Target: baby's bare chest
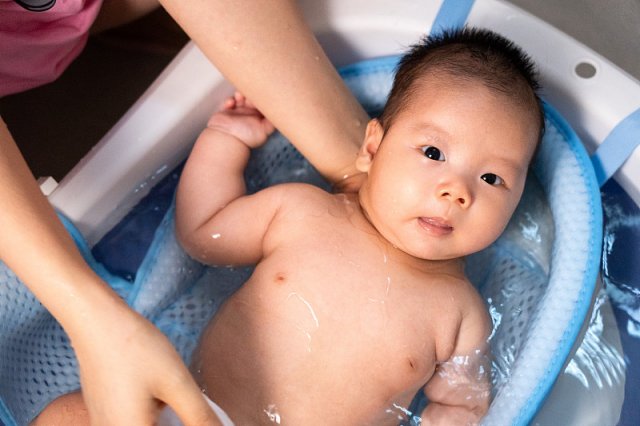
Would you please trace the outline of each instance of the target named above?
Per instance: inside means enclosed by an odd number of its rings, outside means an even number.
[[[402,377],[404,387],[407,380],[422,384],[434,372],[436,347],[453,343],[457,334],[457,308],[442,274],[429,274],[399,263],[381,246],[337,238],[326,237],[315,240],[297,241],[272,252],[256,269],[250,280],[236,295],[242,306],[252,306],[248,314],[257,317],[251,321],[256,324],[267,324],[273,347],[286,347],[289,360],[294,353],[320,363],[351,371],[354,366],[365,364],[380,371],[389,370],[387,377]]]

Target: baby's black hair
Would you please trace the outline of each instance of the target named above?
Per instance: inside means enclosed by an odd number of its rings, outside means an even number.
[[[427,75],[434,76],[454,77],[462,80],[480,82],[490,89],[505,95],[521,105],[533,109],[539,121],[540,140],[544,132],[544,114],[541,100],[538,94],[540,88],[534,63],[526,53],[511,41],[490,30],[471,28],[463,28],[426,36],[418,43],[412,46],[400,61],[389,97],[379,120],[385,131],[390,127],[394,118],[413,96],[419,80]]]

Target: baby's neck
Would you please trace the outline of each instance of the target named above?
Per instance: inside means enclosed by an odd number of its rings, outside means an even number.
[[[442,273],[459,276],[464,276],[464,258],[440,259],[435,260],[416,257],[406,252],[395,246],[378,233],[380,240],[384,242],[386,246],[386,251],[389,260],[394,261],[399,264],[428,273]]]

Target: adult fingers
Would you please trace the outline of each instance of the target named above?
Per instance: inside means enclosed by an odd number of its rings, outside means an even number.
[[[196,384],[194,380],[188,377],[168,385],[168,391],[166,397],[161,398],[165,403],[171,407],[177,416],[185,426],[222,426],[221,422],[206,401],[204,396]]]

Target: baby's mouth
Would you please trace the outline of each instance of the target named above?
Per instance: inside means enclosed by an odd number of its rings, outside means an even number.
[[[449,223],[446,219],[438,217],[419,217],[418,220],[419,224],[427,231],[431,234],[437,236],[441,236],[450,234],[455,229]]]

